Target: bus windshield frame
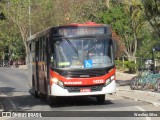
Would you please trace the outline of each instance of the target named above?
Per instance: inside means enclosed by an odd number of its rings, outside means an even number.
[[[51,44],[51,54],[50,58],[51,62],[51,67],[58,69],[88,69],[103,68],[110,67],[114,65],[114,47],[112,39],[110,38],[100,36],[98,36],[93,37],[81,37],[67,38],[69,37],[61,38],[57,38],[53,41],[55,42]]]

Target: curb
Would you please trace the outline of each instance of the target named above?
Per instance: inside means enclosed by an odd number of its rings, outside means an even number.
[[[120,74],[124,76],[127,75],[129,75],[133,77],[137,75],[135,74],[130,74],[117,71],[116,70],[116,74]]]
[[[148,100],[146,100],[138,98],[132,97],[125,95],[120,94],[116,94],[117,96],[121,96],[121,97],[130,99],[135,101],[139,101],[146,102],[152,104],[157,107],[160,108],[160,103],[155,102]],[[124,91],[129,92],[133,92],[133,90],[123,89],[117,89],[117,91]],[[145,93],[146,91],[135,91],[141,93]],[[153,92],[148,91],[146,92],[149,92],[150,95],[152,93],[153,95]],[[156,95],[160,93],[155,93],[154,92],[154,97],[155,95],[156,94]]]
[[[1,104],[1,100],[0,102],[0,112],[4,111],[3,105]]]

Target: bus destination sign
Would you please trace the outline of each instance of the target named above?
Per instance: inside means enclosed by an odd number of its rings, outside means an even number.
[[[79,27],[74,28],[76,27],[65,27],[63,28],[59,28],[58,31],[58,35],[63,36],[70,36],[85,35],[92,35],[99,34],[97,35],[106,34],[106,28],[104,27],[81,27],[83,28]]]

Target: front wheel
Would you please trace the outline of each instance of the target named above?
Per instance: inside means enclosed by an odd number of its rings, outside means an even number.
[[[56,97],[55,96],[51,96],[48,91],[49,90],[47,84],[46,85],[46,101],[47,101],[49,105],[51,105],[55,104],[56,100]]]
[[[105,102],[105,95],[98,95],[97,97],[96,95],[97,103],[102,104]]]
[[[56,101],[56,97],[48,95],[47,94],[47,98],[46,98],[49,105],[53,105]]]

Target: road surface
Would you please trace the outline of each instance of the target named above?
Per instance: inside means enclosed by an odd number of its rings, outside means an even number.
[[[106,100],[104,104],[97,104],[96,99],[91,97],[71,97],[67,98],[63,97],[58,99],[58,101],[55,105],[49,106],[46,101],[44,97],[40,98],[36,98],[33,96],[31,94],[30,86],[29,86],[27,78],[27,72],[26,70],[22,70],[15,68],[0,68],[0,100],[4,108],[4,111],[53,111],[51,112],[59,111],[141,111],[158,111],[160,110],[156,107],[148,103],[136,101],[131,100],[120,97],[116,94],[110,95],[106,95]],[[139,117],[141,118],[136,118],[137,119],[146,120],[151,120],[154,118],[152,117]],[[93,112],[95,116],[99,114],[98,112]],[[82,120],[89,119],[89,117],[85,118],[81,119]],[[104,117],[100,117],[102,118],[97,118],[100,119],[107,119]],[[115,118],[111,117],[111,118],[116,120],[118,118],[114,117]],[[134,118],[130,117],[128,118],[132,119],[136,119]],[[56,119],[61,119],[61,116]],[[76,118],[74,119],[79,119],[79,116]],[[129,119],[126,117],[122,119]],[[102,112],[100,113],[103,114]]]

